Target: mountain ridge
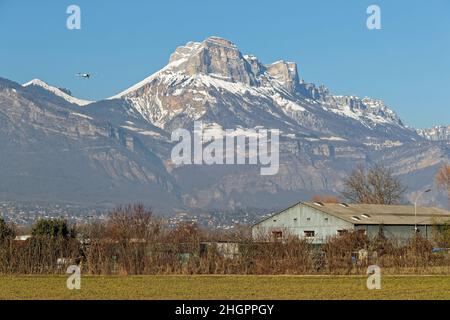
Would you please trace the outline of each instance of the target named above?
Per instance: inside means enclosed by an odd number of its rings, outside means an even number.
[[[422,129],[417,129],[418,134],[428,140],[437,141],[450,141],[450,125],[438,125],[430,128]]]
[[[446,141],[433,141],[403,123],[399,116],[381,100],[331,94],[326,87],[304,82],[295,63],[280,61],[263,65],[255,56],[242,54],[233,42],[214,36],[202,42],[190,42],[176,49],[165,67],[115,96],[83,105],[70,102],[64,91],[47,88],[39,82],[34,85],[22,86],[7,80],[0,80],[0,145],[9,157],[1,160],[7,164],[0,172],[0,195],[43,198],[116,203],[139,201],[150,205],[161,211],[208,209],[231,210],[248,207],[275,208],[319,194],[338,194],[344,177],[356,166],[382,162],[394,170],[409,188],[408,199],[412,200],[417,191],[433,185],[433,173],[441,164],[450,161],[450,144]],[[171,139],[171,132],[180,128],[192,131],[194,121],[202,121],[205,127],[213,130],[259,128],[280,129],[280,167],[277,175],[261,177],[257,165],[229,166],[188,165],[174,166],[171,162],[171,151],[175,143]],[[443,202],[438,193],[434,193],[430,201]]]
[[[88,105],[89,104],[94,102],[90,101],[81,99],[71,96],[66,90],[56,87],[52,86],[45,82],[39,79],[34,79],[28,82],[27,82],[22,85],[24,87],[35,86],[43,88],[45,90],[49,91],[58,96],[71,103],[82,106]]]
[[[317,87],[313,84],[306,83],[299,77],[296,64],[292,62],[279,61],[266,65],[261,64],[255,56],[243,55],[233,43],[221,38],[213,37],[201,42],[190,42],[185,46],[178,47],[171,56],[168,65],[137,84],[112,97],[116,99],[126,99],[130,101],[136,111],[140,113],[150,122],[160,127],[171,121],[180,114],[191,114],[190,120],[185,117],[184,122],[194,119],[198,119],[206,113],[205,105],[212,102],[217,104],[217,100],[214,94],[207,94],[210,87],[217,89],[216,96],[222,90],[241,95],[252,94],[255,100],[260,98],[270,100],[272,105],[278,105],[278,109],[286,109],[282,112],[295,122],[295,114],[308,113],[303,104],[309,105],[310,110],[315,102],[322,106],[329,105],[329,111],[341,116],[354,119],[361,122],[363,126],[370,127],[382,122],[397,125],[406,129],[402,122],[394,112],[384,105],[383,101],[367,98],[360,99],[354,96],[332,96],[324,86]],[[196,97],[202,104],[194,102],[189,105],[189,111],[179,106],[188,105],[176,97],[183,92],[185,86],[188,94],[195,92]],[[178,89],[174,92],[159,92],[157,86],[170,84]],[[196,86],[203,90],[195,90]],[[274,110],[265,110],[270,113]]]
[[[178,47],[171,55],[168,64],[161,69],[123,91],[106,99],[110,100],[126,98],[144,87],[156,78],[167,72],[177,73],[181,70],[188,71],[187,75],[194,75],[203,74],[211,77],[220,87],[220,81],[227,81],[231,83],[243,83],[253,87],[267,80],[268,75],[290,93],[300,94],[303,98],[335,105],[329,110],[337,114],[356,119],[361,118],[362,110],[369,112],[373,110],[368,120],[384,121],[389,120],[396,122],[403,126],[403,122],[393,110],[386,106],[382,100],[366,97],[362,98],[352,95],[332,95],[327,88],[322,85],[318,87],[314,84],[305,82],[299,77],[297,63],[279,60],[269,64],[262,64],[254,55],[243,55],[234,43],[223,38],[214,36],[206,39],[202,42],[189,42],[184,46]],[[208,70],[204,63],[198,63],[201,57],[205,58],[205,52],[219,48],[231,51],[231,57],[241,61],[240,68],[229,68],[225,70],[214,68],[214,62]],[[38,78],[28,82],[23,86],[35,85],[51,91],[57,95],[72,103],[83,106],[95,102],[76,98],[64,92],[59,88],[49,85]],[[243,75],[238,72],[245,70],[247,74]],[[255,79],[262,75],[264,79]],[[212,60],[208,55],[206,60]],[[343,108],[335,108],[339,105]]]

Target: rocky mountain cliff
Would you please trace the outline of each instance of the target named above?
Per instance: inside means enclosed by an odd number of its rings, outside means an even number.
[[[429,129],[419,129],[417,130],[418,134],[426,139],[434,141],[449,141],[450,139],[450,125],[448,126],[435,126]]]
[[[0,174],[0,196],[11,198],[57,200],[98,203],[122,203],[141,201],[163,212],[201,208],[229,209],[250,207],[275,208],[322,193],[336,193],[340,190],[343,177],[358,164],[369,164],[380,161],[393,168],[408,186],[410,198],[418,190],[432,184],[432,176],[438,166],[450,158],[449,141],[431,141],[426,133],[406,127],[396,113],[380,100],[332,94],[326,87],[304,82],[296,63],[281,61],[263,65],[255,56],[242,54],[234,43],[213,36],[202,42],[191,42],[175,50],[164,68],[128,89],[106,100],[91,102],[75,98],[66,92],[36,79],[22,86],[8,80],[0,80],[0,145],[2,152]],[[259,128],[280,129],[280,167],[277,175],[261,177],[258,165],[190,165],[174,166],[169,157],[174,144],[170,138],[173,130],[180,128],[191,130],[195,120],[201,120],[206,127],[217,130]],[[439,201],[438,194],[428,200]]]
[[[330,134],[349,134],[348,130],[338,130],[347,126],[346,121],[368,134],[374,131],[379,134],[399,134],[407,138],[414,136],[414,132],[404,127],[398,116],[380,101],[367,98],[362,99],[352,96],[334,96],[323,86],[318,87],[300,80],[296,64],[292,62],[279,61],[265,66],[256,57],[242,54],[231,41],[213,37],[199,43],[191,42],[175,51],[165,68],[134,86],[114,97],[130,102],[131,108],[155,125],[165,129],[171,129],[173,122],[177,127],[180,122],[186,125],[196,119],[206,120],[227,127],[239,125],[250,127],[262,125],[288,130],[293,129],[296,133],[300,129],[321,134],[328,130]],[[351,139],[359,137],[353,133]]]

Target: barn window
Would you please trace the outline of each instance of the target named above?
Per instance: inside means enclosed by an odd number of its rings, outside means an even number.
[[[328,221],[330,219],[326,218],[325,217],[325,221]]]
[[[337,234],[340,236],[347,234],[349,232],[346,230],[337,230]]]
[[[297,222],[298,219],[296,218],[292,219],[295,221],[293,222]]]
[[[304,233],[305,237],[309,238],[313,238],[315,236],[315,232],[313,231],[304,231]]]
[[[307,220],[308,221],[310,221],[312,219],[308,217]]]
[[[273,222],[277,222],[276,218],[275,220],[274,218]]]

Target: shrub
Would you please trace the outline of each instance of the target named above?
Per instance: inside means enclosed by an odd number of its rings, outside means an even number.
[[[67,221],[59,219],[54,220],[52,219],[42,219],[37,221],[32,228],[32,236],[39,236],[55,238],[67,238],[75,236],[75,231],[68,226]]]
[[[15,232],[13,228],[7,224],[4,220],[0,218],[0,242],[2,242],[6,240],[7,239],[12,238],[15,236]]]

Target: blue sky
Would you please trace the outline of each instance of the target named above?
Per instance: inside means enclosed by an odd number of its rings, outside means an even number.
[[[163,67],[176,47],[190,41],[200,41],[213,34],[234,41],[244,53],[255,54],[264,64],[283,59],[298,62],[300,76],[307,81],[326,85],[333,93],[375,97],[382,99],[398,113],[407,124],[417,127],[426,127],[437,124],[450,124],[450,0],[415,1],[343,0],[289,1],[285,0],[269,1],[200,1],[106,1],[100,0],[44,1],[0,0],[0,76],[22,83],[34,78],[39,78],[51,84],[69,88],[75,96],[87,99],[101,99],[118,93]],[[67,30],[66,25],[66,8],[73,3],[81,7],[82,30]],[[366,9],[372,3],[381,7],[382,30],[367,30],[366,25]],[[75,72],[96,72],[92,80],[84,81],[74,77]]]

